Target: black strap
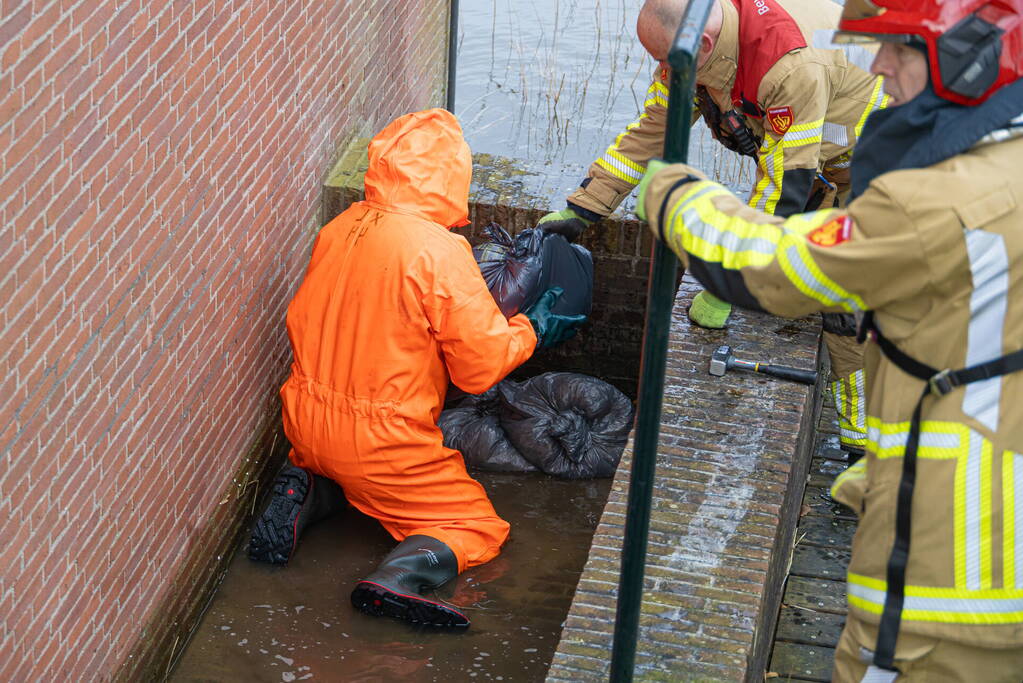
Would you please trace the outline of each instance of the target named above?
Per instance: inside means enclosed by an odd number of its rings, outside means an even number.
[[[887,588],[873,663],[880,668],[896,672],[894,658],[905,594],[905,583],[911,538],[912,506],[923,403],[928,394],[943,396],[956,387],[1011,373],[1023,369],[1023,349],[987,362],[956,370],[938,370],[916,360],[903,352],[882,334],[875,321],[872,312],[868,312],[861,323],[860,338],[868,331],[888,359],[907,374],[927,382],[914,408],[904,454],[902,472],[897,497],[894,543],[888,561],[886,574]]]

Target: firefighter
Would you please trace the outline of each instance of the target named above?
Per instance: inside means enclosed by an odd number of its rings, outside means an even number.
[[[460,452],[445,447],[437,423],[449,381],[470,393],[483,393],[533,354],[535,347],[553,345],[571,337],[584,316],[560,316],[549,312],[561,290],[546,291],[528,312],[505,319],[488,290],[466,239],[448,229],[468,224],[468,195],[473,164],[457,120],[445,110],[434,109],[402,116],[383,129],[369,144],[364,201],[358,202],[327,224],[317,236],[306,275],[288,308],[287,327],[294,357],[290,376],[281,389],[284,429],[292,447],[287,464],[274,486],[274,495],[253,531],[249,549],[252,559],[286,564],[304,528],[338,506],[341,489],[351,506],[376,519],[399,543],[372,575],[359,582],[352,594],[353,605],[367,613],[438,626],[468,627],[469,620],[456,609],[421,596],[422,589],[437,587],[469,568],[495,558],[509,533],[509,524],[498,516],[480,484],[468,476]]]
[[[883,76],[891,106],[869,117],[851,166],[852,198],[847,209],[828,208],[783,218],[751,208],[689,166],[652,161],[640,187],[640,214],[711,292],[727,301],[793,318],[817,311],[856,313],[873,343],[867,345],[868,397],[866,456],[836,480],[832,494],[860,515],[848,571],[848,618],[836,652],[835,681],[1020,681],[1023,676],[1023,372],[1023,173],[1023,0],[847,0],[839,27],[844,39],[881,41],[872,72]]]
[[[782,217],[820,206],[841,205],[848,191],[848,170],[852,150],[869,113],[886,105],[880,79],[868,73],[872,52],[858,45],[834,46],[831,41],[841,8],[828,0],[718,0],[712,7],[698,57],[696,116],[702,114],[715,138],[727,147],[756,161],[756,176],[748,198],[749,206]],[[685,7],[685,0],[647,0],[637,21],[637,36],[659,65],[647,94],[644,111],[591,166],[580,187],[568,197],[567,208],[540,219],[548,231],[561,232],[572,240],[588,225],[612,213],[642,178],[648,159],[662,154],[666,121],[668,67],[666,56]],[[824,317],[824,336],[832,363],[831,389],[840,418],[840,444],[857,457],[865,444],[863,349],[854,341],[855,325],[848,316],[830,315]],[[688,312],[692,322],[707,328],[723,328],[732,306],[705,291],[695,298]]]

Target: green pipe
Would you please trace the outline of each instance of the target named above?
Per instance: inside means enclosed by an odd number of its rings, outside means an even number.
[[[449,22],[448,45],[446,100],[446,109],[454,115],[456,84],[457,42],[459,11],[459,0],[449,0]]]
[[[676,289],[678,259],[664,244],[655,239],[652,252],[640,378],[638,409],[623,547],[610,675],[610,682],[621,683],[632,682],[643,592],[643,582],[664,383],[664,375],[672,311]],[[669,163],[687,161],[695,81],[696,59],[704,27],[714,0],[692,0],[688,5],[668,56],[671,71],[664,156]]]

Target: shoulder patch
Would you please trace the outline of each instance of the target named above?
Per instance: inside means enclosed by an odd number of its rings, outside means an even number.
[[[662,82],[667,82],[668,80],[668,69],[666,68],[661,68],[660,78]]]
[[[772,107],[767,110],[767,119],[774,132],[779,135],[784,135],[793,123],[794,117],[790,106],[785,106],[781,107]]]
[[[832,247],[849,240],[851,236],[852,221],[848,214],[836,218],[831,221],[820,226],[808,233],[807,238],[809,241],[821,247]]]

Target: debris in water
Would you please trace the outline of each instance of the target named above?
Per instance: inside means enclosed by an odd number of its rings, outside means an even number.
[[[279,655],[275,655],[275,658],[280,660],[289,666],[293,666],[294,660],[295,659],[282,656],[283,655],[277,654]]]
[[[291,672],[282,672],[282,680],[286,683],[290,683],[296,680],[296,676]]]

